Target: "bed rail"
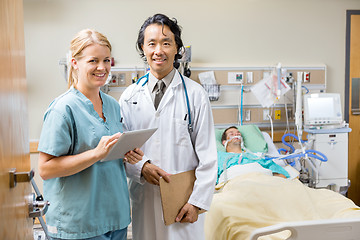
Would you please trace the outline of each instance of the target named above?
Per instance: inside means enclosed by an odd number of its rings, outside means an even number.
[[[282,223],[258,229],[253,232],[250,237],[250,240],[256,240],[260,237],[288,230],[292,233],[288,240],[307,240],[311,239],[322,240],[360,240],[360,218],[355,218],[351,219],[337,219],[317,220],[296,222],[292,222]]]

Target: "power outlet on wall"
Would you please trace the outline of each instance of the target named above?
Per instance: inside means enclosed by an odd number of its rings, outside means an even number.
[[[126,83],[126,78],[125,80],[126,74],[124,73],[119,73],[118,76],[118,85],[125,85]]]
[[[119,82],[118,81],[117,74],[115,73],[111,73],[111,75],[109,75],[110,79],[109,86],[115,87],[113,86],[118,86]]]
[[[269,115],[270,112],[269,109],[264,109],[263,112],[263,120],[265,121],[270,120]]]
[[[248,121],[247,122],[251,121],[251,110],[245,110],[244,119],[244,121]]]

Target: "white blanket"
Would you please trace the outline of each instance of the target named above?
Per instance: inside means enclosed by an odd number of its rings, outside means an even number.
[[[360,217],[360,208],[351,201],[340,194],[326,189],[314,189],[304,186],[299,180],[295,179],[291,180],[272,176],[257,172],[258,173],[248,173],[234,178],[222,187],[221,191],[215,194],[213,200],[210,210],[206,213],[205,232],[207,240],[226,240],[224,239],[243,240],[248,239],[252,231],[258,228],[272,225],[283,222],[323,219]],[[264,237],[260,239],[286,239],[288,233],[284,232],[272,237]]]

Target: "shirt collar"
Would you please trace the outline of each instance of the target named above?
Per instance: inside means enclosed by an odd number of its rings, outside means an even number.
[[[158,79],[153,75],[149,71],[149,81],[148,83],[149,89],[152,93],[153,92],[156,84],[158,80],[162,80],[165,84],[165,89],[169,86],[173,79],[175,74],[175,68],[173,68],[171,72],[162,79]]]

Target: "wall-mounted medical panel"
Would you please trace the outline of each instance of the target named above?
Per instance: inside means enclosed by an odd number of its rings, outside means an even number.
[[[231,125],[240,125],[241,123],[245,125],[248,124],[253,124],[263,128],[269,125],[271,120],[273,124],[276,128],[281,128],[286,127],[288,121],[293,122],[294,118],[294,110],[293,106],[277,105],[270,109],[268,108],[263,108],[260,106],[247,106],[243,107],[242,111],[242,115],[238,113],[241,112],[241,108],[235,105],[236,106],[217,107],[213,107],[212,109],[214,120],[215,125],[219,127]]]
[[[109,84],[103,87],[102,90],[103,92],[107,93],[113,97],[117,100],[119,99],[122,93],[127,87],[144,75],[144,68],[122,68],[112,67],[111,69],[111,73],[110,80]]]
[[[298,76],[302,77],[301,81],[303,88],[303,94],[307,93],[326,92],[326,65],[315,67],[283,67],[284,71],[283,78],[286,83],[290,88],[290,90],[278,98],[270,108],[263,107],[260,103],[257,96],[252,91],[252,87],[271,74],[275,67],[245,67],[223,68],[191,68],[192,73],[191,78],[200,83],[204,81],[199,79],[199,75],[203,75],[204,72],[213,72],[216,82],[220,87],[219,97],[217,101],[211,101],[215,125],[221,127],[230,125],[247,124],[254,124],[264,129],[268,129],[271,125],[276,129],[284,129],[290,126],[294,126],[295,93],[296,83]],[[239,114],[242,108],[243,114]]]
[[[199,74],[204,72],[213,71],[214,73],[216,82],[222,86],[229,88],[238,86],[242,84],[246,86],[250,87],[263,79],[266,75],[271,73],[274,67],[235,67],[231,68],[221,67],[209,67],[207,68],[191,68],[191,74],[190,78],[200,83]],[[293,79],[289,81],[296,81],[297,77],[297,72],[302,72],[306,73],[306,79],[304,76],[303,85],[313,89],[326,89],[326,66],[314,67],[286,67],[282,67],[287,70],[287,74],[292,75]],[[133,79],[137,79],[145,74],[144,68],[125,68],[111,67],[111,75],[118,81],[114,84],[110,83],[111,87],[126,87],[130,85]]]
[[[139,78],[144,75],[144,69],[134,68],[111,68],[111,74],[110,78],[111,78],[109,85],[113,91],[117,90],[116,87],[125,87],[130,86],[132,82],[137,80]]]
[[[191,74],[190,78],[200,83],[199,75],[208,72],[212,72],[216,82],[220,87],[212,88],[219,91],[217,98],[211,98],[211,102],[215,126],[221,126],[235,125],[242,124],[255,124],[264,129],[269,129],[272,122],[274,129],[284,129],[289,126],[294,126],[295,92],[295,83],[298,76],[302,75],[303,94],[308,93],[326,92],[326,65],[322,66],[308,67],[284,67],[287,77],[284,81],[289,85],[291,89],[283,95],[269,108],[263,107],[259,102],[257,96],[250,90],[254,85],[258,83],[272,72],[275,67],[215,67],[191,68]],[[122,93],[133,81],[144,75],[144,68],[133,67],[135,68],[112,68],[111,70],[114,80],[108,89],[110,94],[116,99],[119,99]],[[238,114],[242,108],[243,114]],[[271,119],[266,115],[270,115]]]
[[[255,84],[261,80],[266,76],[270,74],[274,67],[233,67],[229,68],[223,67],[206,67],[200,68],[191,68],[191,78],[196,81],[200,83],[199,76],[200,73],[210,71],[214,71],[215,78],[217,83],[221,85],[241,85],[239,84],[247,85],[251,85]],[[285,69],[287,74],[288,75],[293,77],[292,81],[297,81],[298,72],[304,72],[303,82],[306,87],[308,85],[313,87],[318,88],[326,89],[326,66],[312,67],[291,67],[283,66],[282,69]]]
[[[205,72],[214,71],[215,78],[216,82],[222,86],[238,86],[242,84],[245,86],[251,86],[261,80],[275,68],[271,67],[234,67],[230,68],[222,67],[207,67],[205,68],[191,68],[191,74],[190,78],[200,83],[199,74]],[[284,66],[283,69],[286,69],[287,73],[293,76],[293,80],[297,81],[297,72],[302,72],[306,73],[306,78],[303,78],[304,86],[310,86],[310,88],[322,89],[326,89],[326,66],[314,67],[288,67]],[[118,84],[112,87],[125,87],[131,84],[134,77],[138,78],[144,75],[144,68],[124,68],[112,67],[110,73],[118,79],[119,79]]]

